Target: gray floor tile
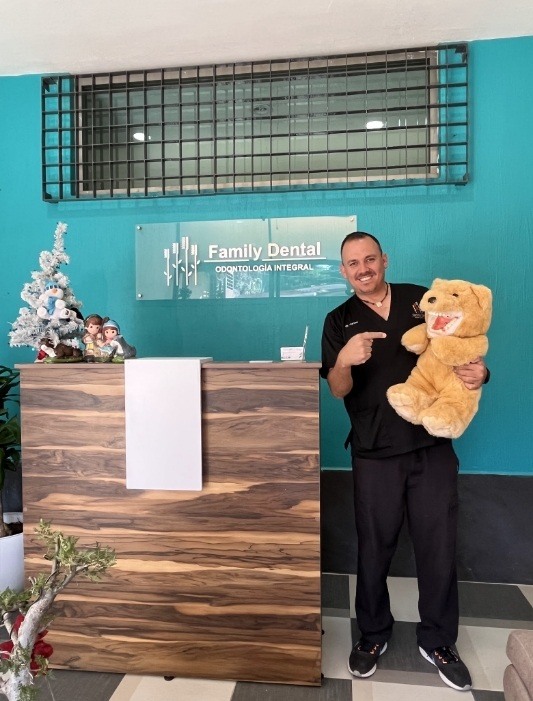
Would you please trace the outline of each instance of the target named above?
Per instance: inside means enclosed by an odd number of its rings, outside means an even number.
[[[38,701],[109,701],[118,686],[125,675],[103,673],[60,670],[53,670],[46,678],[40,677],[36,679],[36,685],[40,691]]]
[[[323,617],[328,616],[344,618],[349,618],[350,614],[349,609],[334,608],[322,607],[321,613]]]
[[[344,610],[349,611],[350,606],[349,583],[348,575],[324,574],[321,577],[322,601],[322,606],[327,609]]]
[[[321,687],[309,687],[281,685],[258,684],[241,682],[237,683],[231,701],[352,701],[352,685],[350,680],[334,679],[324,679]]]
[[[395,670],[405,672],[425,672],[432,671],[432,666],[426,661],[421,656],[418,648],[416,636],[416,623],[396,621],[394,625],[393,632],[388,644],[387,650],[380,659],[379,664],[379,669],[390,670]],[[352,619],[352,640],[355,644],[360,637],[360,633],[356,621]]]
[[[459,596],[461,616],[477,618],[529,621],[533,621],[533,608],[517,585],[494,584],[465,582],[459,582]]]
[[[499,691],[479,690],[472,689],[472,694],[475,701],[505,701],[504,697],[504,693]]]

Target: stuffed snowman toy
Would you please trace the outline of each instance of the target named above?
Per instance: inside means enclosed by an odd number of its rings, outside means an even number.
[[[42,319],[57,319],[66,318],[70,315],[64,313],[69,311],[65,309],[66,305],[63,299],[64,292],[55,281],[46,281],[45,290],[39,297],[40,306],[37,309],[37,316]]]

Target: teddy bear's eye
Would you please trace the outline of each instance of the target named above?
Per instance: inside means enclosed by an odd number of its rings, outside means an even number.
[[[460,296],[456,293],[452,293],[452,296],[457,297],[458,297]]]

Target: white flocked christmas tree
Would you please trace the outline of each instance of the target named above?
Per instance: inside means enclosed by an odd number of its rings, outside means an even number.
[[[54,234],[54,245],[52,251],[41,251],[39,258],[40,270],[31,272],[32,282],[25,283],[20,296],[29,306],[21,308],[9,334],[11,346],[29,346],[37,350],[42,347],[44,338],[48,341],[51,348],[56,348],[60,344],[78,349],[80,336],[83,330],[83,321],[78,311],[82,304],[74,297],[68,277],[60,271],[60,267],[69,263],[69,258],[65,251],[65,243],[64,238],[67,231],[67,225],[59,221]]]

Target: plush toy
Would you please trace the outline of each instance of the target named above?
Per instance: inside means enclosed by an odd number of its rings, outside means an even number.
[[[405,382],[391,387],[386,391],[389,402],[399,415],[413,424],[422,424],[431,435],[456,439],[464,432],[477,411],[482,390],[469,390],[454,372],[454,367],[472,362],[478,358],[486,355],[488,348],[486,333],[490,324],[492,309],[492,293],[487,287],[459,280],[449,280],[435,279],[431,288],[424,295],[420,303],[421,310],[425,312],[425,323],[412,328],[403,335],[401,342],[409,350],[419,355],[417,364]]]
[[[51,280],[46,282],[45,286],[45,290],[39,297],[40,306],[37,309],[37,316],[42,319],[48,320],[55,319],[69,319],[74,318],[71,314],[71,310],[67,309],[64,299],[64,292],[55,281]]]

